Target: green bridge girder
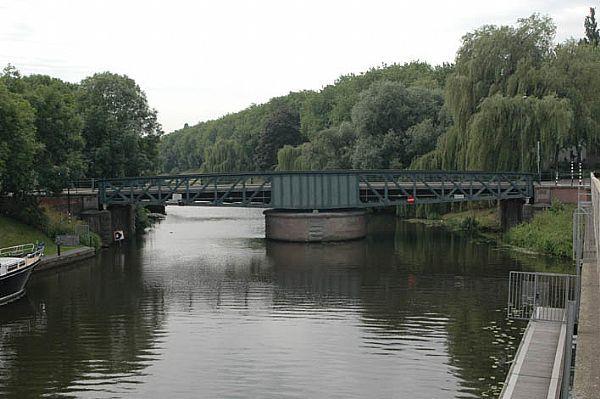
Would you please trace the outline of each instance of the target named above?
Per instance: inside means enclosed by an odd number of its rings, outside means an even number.
[[[347,171],[277,172],[260,172],[180,175],[103,179],[98,181],[99,202],[106,205],[119,204],[165,205],[171,204],[205,206],[224,206],[306,210],[311,209],[336,209],[378,207],[403,204],[427,204],[487,200],[525,199],[533,196],[534,175],[528,173],[462,172],[391,170],[351,170]]]

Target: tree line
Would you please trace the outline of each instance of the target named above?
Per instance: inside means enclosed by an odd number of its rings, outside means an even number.
[[[518,21],[514,26],[487,25],[466,34],[463,38],[454,63],[434,66],[421,62],[380,66],[358,75],[346,75],[319,91],[295,92],[220,118],[190,126],[164,136],[159,144],[163,172],[203,171],[208,172],[225,172],[247,170],[289,170],[403,168],[469,170],[489,170],[536,171],[538,148],[542,170],[556,169],[568,152],[580,159],[584,150],[588,157],[596,155],[600,138],[600,36],[595,18],[595,9],[584,20],[585,38],[554,44],[556,26],[550,18],[536,14]]]
[[[0,194],[25,194],[38,189],[60,192],[70,181],[88,177],[111,177],[132,176],[157,172],[158,146],[162,130],[157,120],[157,112],[149,107],[145,94],[135,82],[126,76],[107,72],[95,74],[75,84],[45,75],[22,76],[15,67],[8,65],[0,75]]]

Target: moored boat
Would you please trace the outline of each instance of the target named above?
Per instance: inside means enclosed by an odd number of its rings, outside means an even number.
[[[44,250],[44,244],[27,244],[23,245],[0,249],[0,306],[18,299],[25,294],[25,288],[30,275],[33,270],[42,258]]]

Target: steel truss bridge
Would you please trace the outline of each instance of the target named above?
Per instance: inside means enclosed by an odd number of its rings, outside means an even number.
[[[335,209],[377,207],[406,204],[427,204],[489,200],[525,199],[533,196],[534,174],[522,173],[451,172],[392,170],[352,170],[347,171],[279,172],[200,174],[104,179],[98,181],[98,192],[100,203],[106,205],[132,204],[151,205],[177,204],[182,205],[252,207],[286,209]]]

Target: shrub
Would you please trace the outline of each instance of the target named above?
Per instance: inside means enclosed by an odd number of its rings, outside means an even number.
[[[79,240],[81,245],[85,245],[93,248],[97,251],[101,246],[102,244],[100,236],[98,234],[91,232],[87,233],[86,233],[79,236]]]
[[[479,223],[477,219],[472,216],[468,216],[466,217],[460,221],[459,225],[459,229],[462,230],[466,231],[473,232],[477,231],[479,228]]]
[[[149,210],[142,206],[137,205],[135,211],[136,212],[135,219],[135,230],[137,234],[143,233],[146,228],[151,226],[151,222],[148,216]]]
[[[536,214],[531,222],[521,224],[513,228],[506,234],[505,238],[510,244],[521,247],[531,249],[538,252],[550,255],[564,257],[570,257],[572,254],[572,213],[573,207],[560,204],[553,204],[547,211],[541,212]]]
[[[47,216],[39,206],[37,197],[31,196],[15,196],[13,197],[6,197],[2,199],[2,205],[1,210],[2,214],[43,231],[48,227],[49,220]]]

